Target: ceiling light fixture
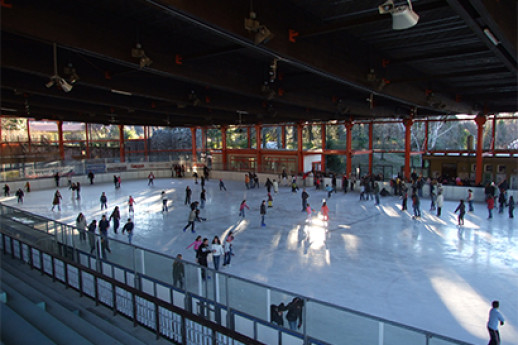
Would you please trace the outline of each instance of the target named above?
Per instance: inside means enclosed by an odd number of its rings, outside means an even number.
[[[68,81],[72,84],[76,83],[79,79],[79,77],[76,71],[76,70],[71,62],[69,62],[67,66],[64,67],[64,73],[67,77],[68,75]]]
[[[388,0],[378,7],[379,13],[384,14],[389,13],[392,17],[392,28],[395,30],[402,30],[410,28],[414,26],[418,23],[419,19],[419,15],[413,11],[411,0],[407,0],[408,5],[403,5],[395,6],[393,0]]]
[[[139,62],[140,68],[149,67],[152,63],[153,62],[145,53],[145,52],[140,43],[137,43],[134,49],[133,47],[131,51],[131,56],[135,58],[139,58]]]
[[[266,43],[275,36],[271,32],[265,25],[261,25],[259,21],[256,19],[257,17],[256,13],[252,9],[249,14],[249,17],[244,19],[244,29],[252,33],[255,33],[254,38],[254,43],[257,45],[262,43]]]
[[[71,91],[73,87],[71,84],[70,84],[64,79],[58,75],[57,70],[57,47],[56,43],[53,43],[53,55],[54,73],[50,78],[49,82],[48,82],[44,85],[48,88],[50,88],[55,85],[56,85],[62,90],[67,93]]]

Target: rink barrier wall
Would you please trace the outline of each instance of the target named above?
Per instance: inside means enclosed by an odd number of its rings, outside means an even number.
[[[140,164],[145,167],[138,170],[121,171],[106,173],[99,173],[95,175],[94,183],[113,183],[113,175],[121,176],[122,185],[125,181],[134,180],[147,180],[149,174],[152,170],[155,178],[171,178],[171,168],[158,168],[151,170],[144,164]],[[457,201],[461,199],[466,200],[469,188],[473,191],[473,197],[475,202],[485,202],[485,192],[483,187],[466,187],[462,186],[442,185],[444,200]],[[244,186],[244,179],[246,172],[214,170],[211,170],[209,177],[213,180],[223,179],[225,181],[242,181]],[[29,179],[31,186],[31,190],[45,190],[57,188],[54,178],[47,177],[45,178]],[[279,174],[257,173],[260,183],[261,188],[269,177],[272,183],[274,179],[278,181],[280,186],[291,186],[292,176],[288,176],[288,182],[284,183]],[[312,177],[308,177],[304,180],[299,175],[297,178],[297,184],[299,188],[313,188],[314,181]],[[91,183],[86,175],[72,175],[71,182],[80,182],[83,188]],[[14,181],[8,182],[13,195],[18,188],[24,189],[26,180],[21,181]],[[389,181],[377,181],[380,185],[380,191],[384,188],[390,193],[392,193],[392,188]],[[423,196],[429,198],[430,194],[430,186],[426,183],[423,187]],[[518,190],[507,190],[507,197],[512,195],[516,201],[518,197]],[[67,176],[60,177],[60,187],[67,186]],[[337,190],[342,191],[342,179],[337,177]],[[185,179],[192,179],[192,172],[190,167],[185,174]],[[327,185],[332,185],[331,178],[324,178],[323,188]],[[360,192],[360,182],[356,180],[354,192]],[[194,167],[194,171],[199,171],[199,177],[201,177],[201,168]],[[411,184],[406,185],[411,190]],[[128,166],[133,165],[128,162]],[[125,164],[119,163],[118,166]]]
[[[274,345],[326,345],[342,343],[346,339],[351,343],[386,345],[470,345],[464,342],[398,323],[310,298],[298,296],[293,293],[184,261],[180,261],[185,266],[185,282],[181,288],[172,285],[171,268],[176,259],[163,254],[135,246],[110,238],[110,247],[115,254],[110,253],[109,260],[103,258],[99,235],[95,236],[96,249],[91,255],[88,234],[85,241],[81,241],[81,233],[77,228],[37,215],[8,206],[0,204],[1,251],[22,260],[56,280],[67,284],[87,296],[123,315],[167,338],[178,337],[179,330],[185,330],[184,338],[190,334],[200,341],[189,341],[189,344],[210,344],[207,327],[200,325],[199,319],[190,320],[191,326],[182,320],[182,314],[163,307],[172,306],[244,335],[258,342]],[[269,306],[281,302],[288,303],[295,297],[301,297],[304,301],[302,329],[294,331],[270,323]],[[204,281],[203,276],[211,277]]]

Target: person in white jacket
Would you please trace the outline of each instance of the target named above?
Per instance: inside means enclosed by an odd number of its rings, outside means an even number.
[[[219,270],[219,266],[221,255],[225,254],[224,253],[220,240],[218,236],[215,236],[212,242],[211,249],[213,261],[214,266],[215,270]]]
[[[441,210],[443,206],[444,202],[444,197],[441,189],[439,189],[436,201],[437,209],[437,217],[440,217],[441,215]]]

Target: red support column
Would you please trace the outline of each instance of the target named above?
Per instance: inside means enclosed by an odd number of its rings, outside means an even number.
[[[346,123],[345,121],[346,135],[346,178],[350,178],[351,174],[352,164],[352,130],[353,124],[351,121],[347,121]]]
[[[125,162],[125,154],[124,135],[124,125],[118,125],[119,129],[119,138],[120,156],[120,162]]]
[[[63,120],[62,122],[61,120],[57,122],[58,128],[58,143],[60,159],[63,160],[65,159],[64,147],[63,136],[63,130],[62,128],[63,124]]]
[[[260,124],[256,124],[258,125],[255,125],[256,134],[257,152],[256,157],[257,167],[257,171],[262,171],[262,160],[261,153],[262,147],[261,149],[262,143],[262,135],[261,130],[262,126]]]
[[[281,128],[281,141],[282,149],[286,149],[286,125],[282,125]]]
[[[404,178],[407,180],[411,179],[410,178],[411,173],[410,164],[411,142],[411,128],[413,123],[413,119],[407,119],[403,121],[403,123],[405,127],[405,150],[404,171]]]
[[[326,147],[326,126],[325,124],[321,124],[321,137],[322,145],[321,164],[321,169],[324,173],[326,170],[326,157],[325,153]]]
[[[370,121],[368,129],[369,141],[368,145],[369,151],[369,161],[368,159],[369,168],[368,166],[369,175],[372,175],[373,161],[373,123],[371,122]]]
[[[476,173],[475,184],[479,185],[482,181],[483,173],[483,156],[482,158],[483,150],[483,139],[484,125],[486,121],[486,117],[483,115],[475,117],[475,121],[477,125],[477,136],[476,159]]]
[[[149,131],[149,126],[144,126],[144,151],[145,161],[147,162],[149,161],[148,157],[149,157],[148,143]]]
[[[247,148],[250,149],[251,149],[251,127],[249,126],[247,126]]]
[[[304,167],[303,146],[303,127],[302,123],[298,123],[297,126],[297,147],[298,167],[298,173],[303,173],[304,171]]]
[[[191,137],[192,155],[192,161],[193,165],[197,163],[197,154],[196,135],[196,130],[195,126],[190,128],[191,132]]]
[[[220,131],[221,131],[222,141],[222,160],[223,170],[227,170],[227,138],[226,134],[227,128],[226,126],[221,126]],[[247,132],[250,133],[250,131]]]

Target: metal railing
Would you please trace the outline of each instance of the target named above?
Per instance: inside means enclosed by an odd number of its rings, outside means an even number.
[[[50,252],[36,247],[30,244],[0,232],[0,250],[14,258],[29,264],[31,268],[40,271],[65,285],[78,291],[80,295],[89,297],[95,301],[97,305],[101,304],[113,310],[113,313],[122,315],[133,321],[135,325],[143,326],[156,333],[157,338],[162,337],[173,341],[178,344],[229,344],[258,345],[262,343],[202,317],[191,313],[170,303],[103,274]]]
[[[310,298],[299,296],[293,293],[184,261],[179,261],[183,265],[185,274],[182,283],[174,282],[172,273],[173,264],[177,259],[167,255],[132,245],[113,239],[109,239],[110,252],[103,253],[100,237],[94,234],[94,241],[74,227],[0,203],[0,227],[5,235],[14,236],[48,252],[109,278],[222,326],[261,342],[273,345],[345,344],[384,345],[450,345],[470,345],[465,342],[449,338],[444,336]],[[287,304],[295,297],[301,297],[304,302],[302,324],[300,328],[293,330],[271,323],[270,305]]]

